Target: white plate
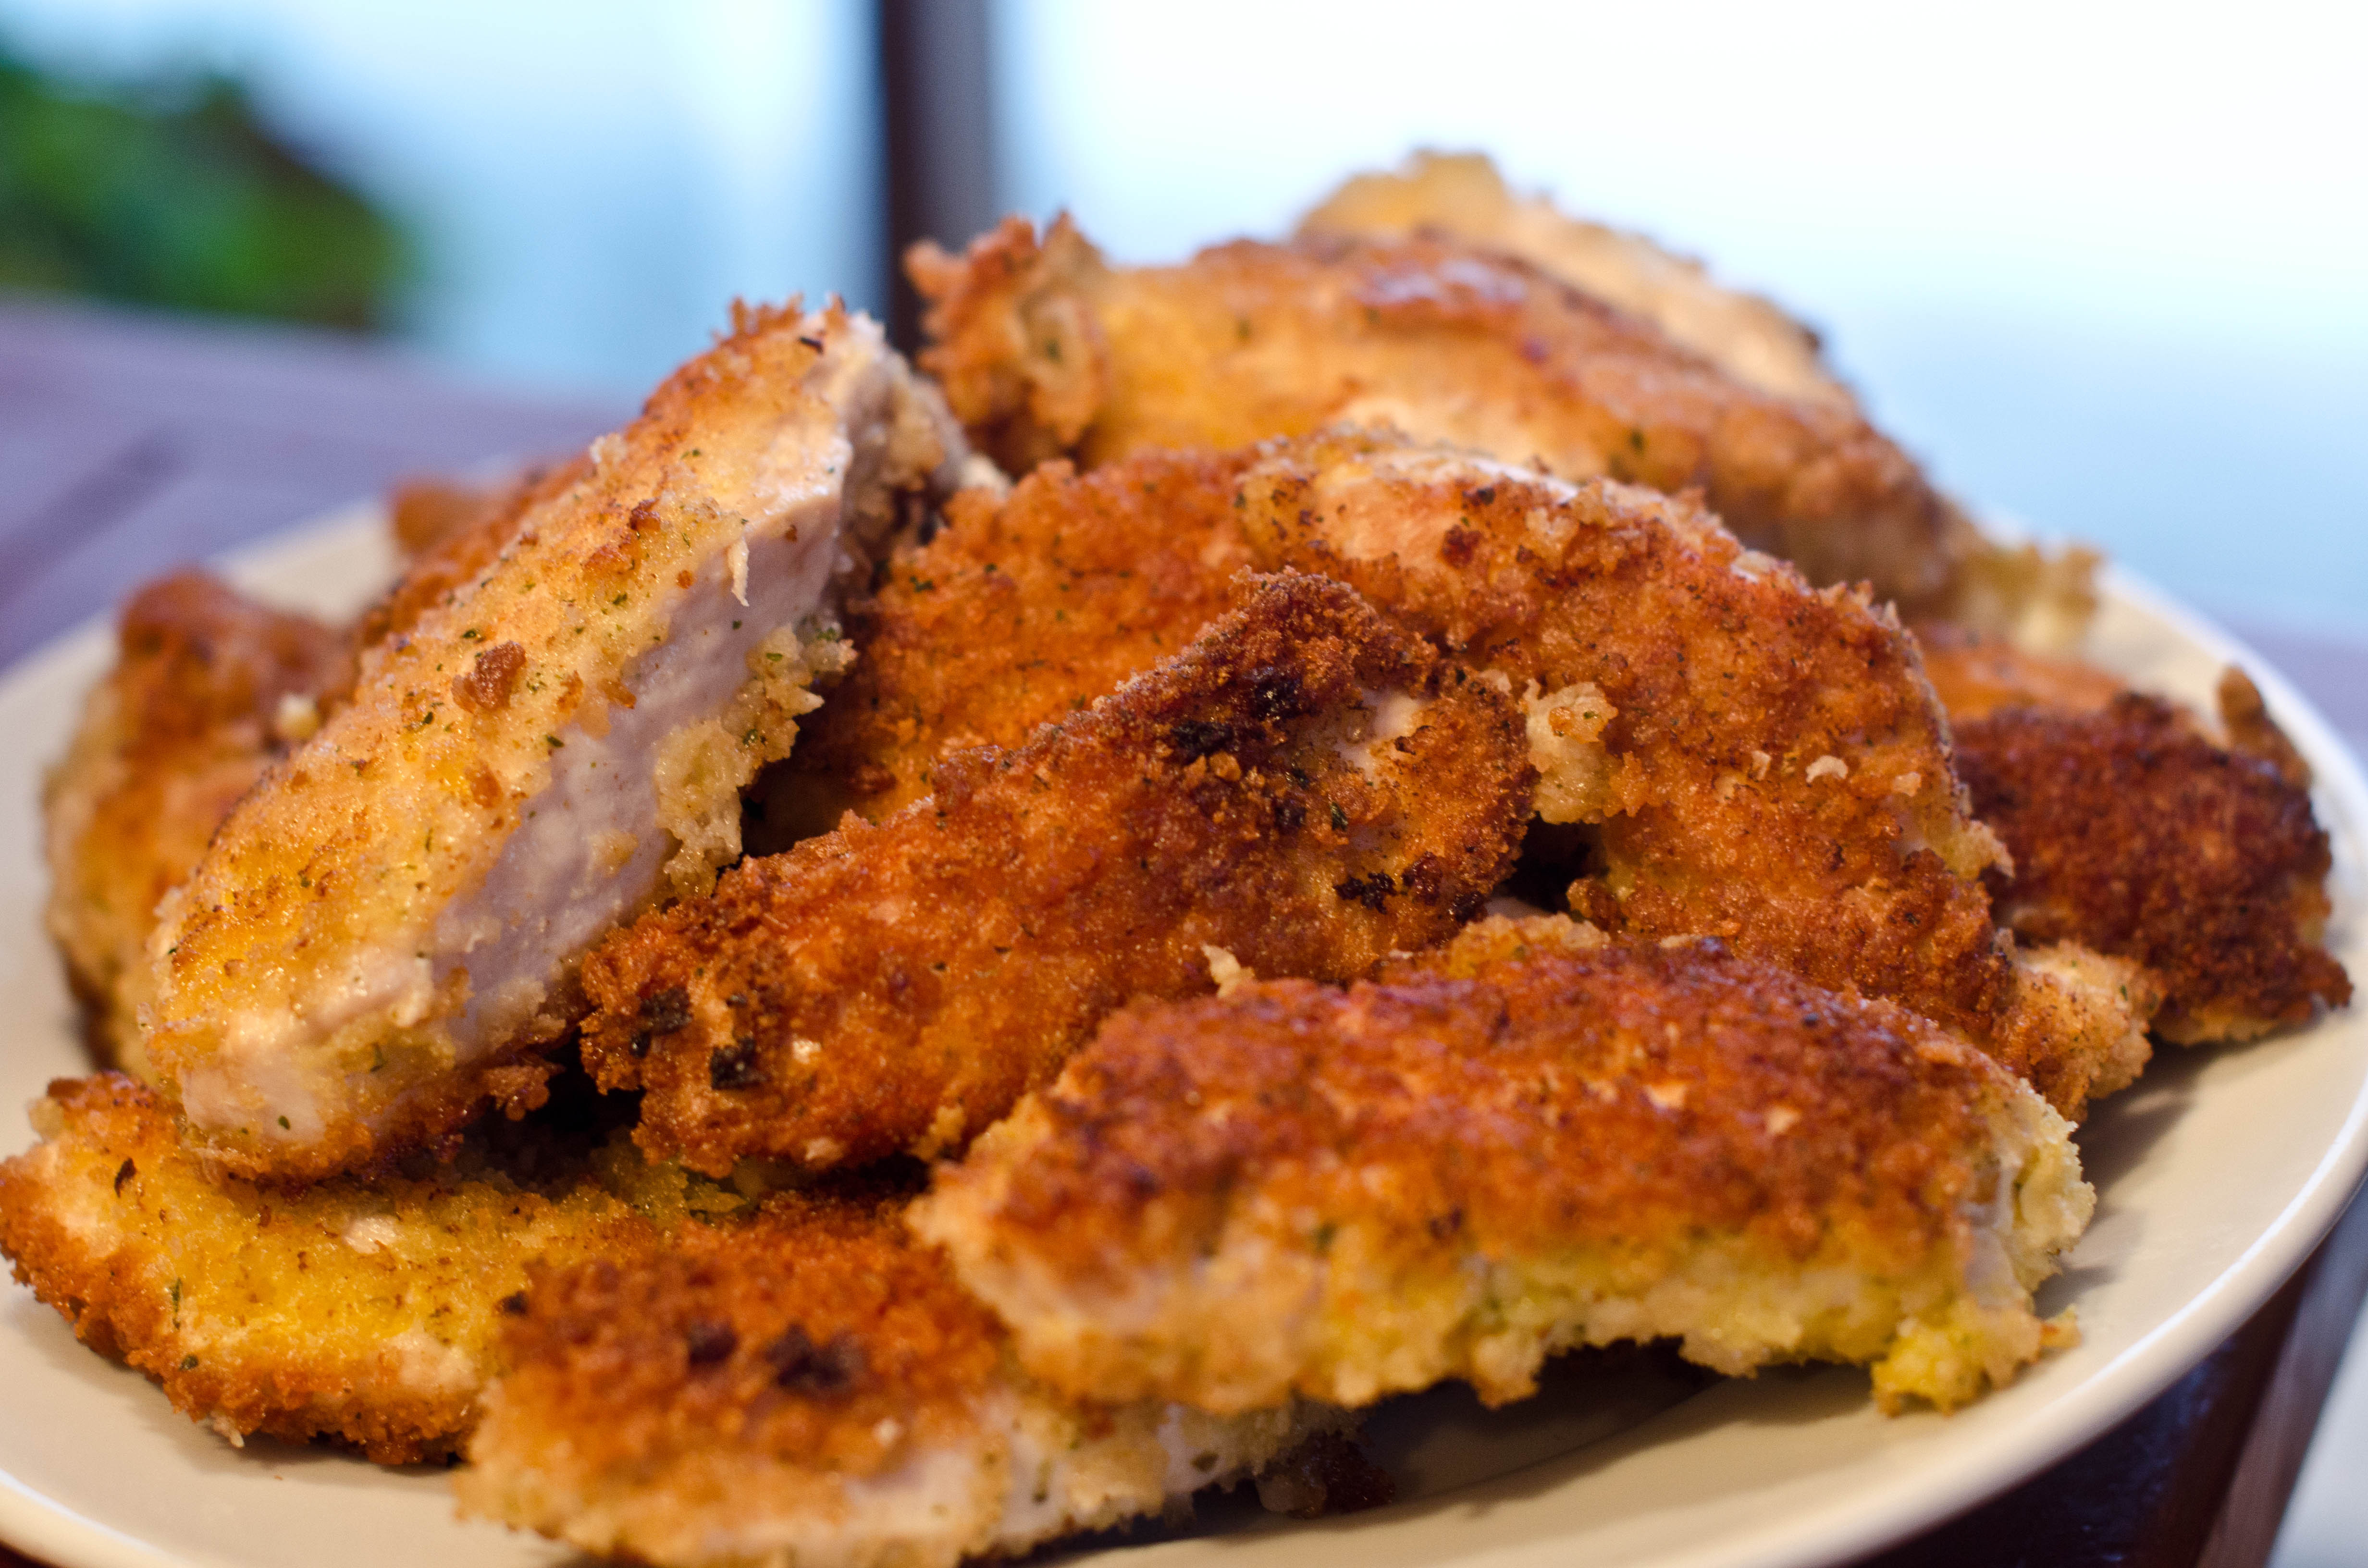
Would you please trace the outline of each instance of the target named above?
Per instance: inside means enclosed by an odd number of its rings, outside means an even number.
[[[1955,1416],[1877,1415],[1861,1372],[1789,1369],[1692,1393],[1650,1367],[1557,1389],[1552,1400],[1486,1417],[1451,1393],[1388,1419],[1392,1446],[1420,1475],[1422,1495],[1376,1513],[1302,1525],[1241,1520],[1243,1532],[1121,1549],[1132,1568],[1217,1564],[1418,1564],[1616,1563],[1665,1568],[1828,1563],[1882,1546],[1971,1506],[2075,1449],[2161,1390],[2237,1328],[2301,1263],[2337,1216],[2368,1161],[2368,1018],[2352,1012],[2240,1050],[2167,1053],[2136,1088],[2105,1104],[2080,1136],[2101,1200],[2096,1221],[2041,1307],[2078,1304],[2084,1340]],[[93,1357],[21,1287],[0,1287],[0,1540],[65,1568],[490,1566],[554,1562],[567,1553],[533,1539],[456,1521],[440,1471],[389,1471],[329,1450],[256,1441],[241,1453],[179,1416],[141,1377]],[[60,751],[84,691],[109,659],[108,629],[91,625],[26,662],[0,690],[0,1106],[28,1102],[50,1077],[85,1071],[57,962],[41,932],[37,790],[41,767]],[[2123,574],[2112,575],[2093,654],[2139,682],[2205,704],[2222,662],[2240,658],[2318,774],[2317,808],[2337,843],[2335,949],[2356,975],[2368,976],[2362,881],[2368,788],[2340,741],[2292,688],[2226,636]],[[356,512],[235,560],[235,577],[279,598],[341,612],[360,602],[389,569],[374,513]],[[28,1142],[22,1124],[0,1134],[0,1150]]]

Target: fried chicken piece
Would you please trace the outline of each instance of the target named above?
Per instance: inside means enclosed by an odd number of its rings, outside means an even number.
[[[1677,344],[1709,359],[1734,380],[1765,392],[1857,414],[1855,399],[1824,362],[1817,335],[1765,298],[1718,285],[1697,260],[1669,253],[1645,237],[1563,213],[1546,197],[1517,198],[1485,154],[1445,155],[1418,151],[1399,172],[1359,174],[1303,220],[1300,233],[1392,242],[1428,233],[1508,254],[1581,291],[1648,321]],[[2074,646],[2095,613],[2097,552],[2077,545],[2047,550],[1990,540],[1951,502],[1939,551],[1950,562],[1948,588],[1930,607],[1933,611],[2043,650]]]
[[[846,662],[825,623],[833,577],[951,473],[960,441],[935,396],[884,347],[876,324],[833,309],[740,312],[732,335],[675,373],[631,427],[595,442],[579,474],[527,508],[510,542],[476,575],[366,657],[353,699],[235,809],[154,934],[157,1022],[145,1045],[197,1147],[236,1174],[300,1180],[379,1162],[449,1133],[564,1033],[579,1004],[574,967],[592,940],[664,895],[699,894],[738,849],[739,790],[761,763],[786,754],[816,678]]]
[[[1952,626],[1918,628],[1934,681],[1954,722],[1959,765],[1976,811],[2011,850],[2014,874],[1991,873],[2001,920],[2032,941],[2069,940],[2143,964],[2166,996],[2155,1030],[2176,1043],[2248,1039],[2349,1002],[2349,976],[2323,945],[2331,849],[2308,798],[2309,769],[2240,668],[2226,669],[2217,694],[2228,746],[2218,744],[2192,711],[2134,691],[2112,674],[2072,660],[2044,658]]]
[[[1712,361],[1733,379],[1764,392],[1855,413],[1855,398],[1824,364],[1818,335],[1767,299],[1716,283],[1702,261],[1671,252],[1645,236],[1564,213],[1546,196],[1517,197],[1486,154],[1417,151],[1396,171],[1356,174],[1301,220],[1298,234],[1391,242],[1436,233],[1514,256],[1587,294],[1650,322],[1676,344]]]
[[[2146,1058],[2145,989],[2127,966],[2076,953],[2000,954],[1980,873],[1999,858],[1989,833],[1969,819],[1913,640],[1852,594],[1811,591],[1790,567],[1745,551],[1698,507],[1612,483],[1562,482],[1367,433],[1316,436],[1224,456],[1143,454],[1082,475],[1048,464],[1002,503],[959,496],[936,539],[895,557],[887,583],[854,613],[867,653],[839,700],[820,714],[816,750],[868,814],[922,794],[944,749],[976,739],[1008,746],[1193,631],[1223,571],[1240,559],[1335,576],[1449,656],[1495,675],[1521,699],[1545,820],[1584,825],[1599,862],[1574,896],[1606,928],[1649,937],[1714,934],[1820,984],[1887,995],[1967,1033],[2034,1078],[2066,1115],[2133,1077]]]
[[[1518,713],[1507,699],[1393,631],[1347,588],[1292,574],[1254,584],[1244,606],[1178,656],[1014,750],[973,749],[939,766],[933,793],[875,826],[860,821],[729,872],[712,898],[688,900],[617,935],[586,960],[586,1062],[605,1089],[644,1088],[639,1140],[646,1153],[719,1175],[747,1155],[788,1160],[814,1168],[956,1149],[1053,1074],[1105,1015],[1131,997],[1206,991],[1212,947],[1258,972],[1345,978],[1452,932],[1512,866],[1533,785]]]
[[[310,617],[267,607],[202,572],[188,569],[145,585],[120,614],[118,664],[89,695],[76,735],[45,782],[43,806],[51,890],[46,920],[87,1015],[89,1037],[100,1059],[143,1077],[150,1072],[139,1038],[138,1011],[151,994],[145,947],[159,901],[187,876],[228,811],[314,719],[316,699],[342,688],[349,678],[349,656],[338,632]]]
[[[1948,1409],[2009,1380],[2061,1334],[2034,1315],[2030,1293],[2084,1228],[2094,1203],[2065,1123],[2027,1086],[1965,1043],[1897,1006],[1825,992],[1706,941],[1622,947],[1559,917],[1518,924],[1491,917],[1441,955],[1409,960],[1344,992],[1301,982],[1257,982],[1218,999],[1133,1006],[1113,1017],[1057,1081],[938,1174],[911,1221],[1008,1325],[1029,1370],[1080,1398],[1175,1398],[1220,1413],[1265,1407],[1294,1394],[1353,1406],[1455,1377],[1494,1404],[1531,1394],[1543,1358],[1572,1346],[1676,1337],[1687,1358],[1729,1374],[1808,1358],[1867,1364],[1886,1410],[1915,1397]]]
[[[2328,836],[2316,820],[2308,795],[2265,758],[2231,754],[2197,733],[2191,717],[2158,699],[2123,691],[2100,711],[2067,712],[2035,707],[2004,708],[1958,724],[1958,763],[1977,810],[2013,850],[2013,876],[1995,879],[2000,918],[2032,941],[2074,941],[2145,964],[2167,992],[2154,1030],[2177,1043],[2248,1039],[2349,1003],[2352,988],[2343,967],[2322,946],[2331,857]]]
[[[414,1462],[452,1452],[478,1417],[480,1392],[497,1365],[496,1329],[505,1301],[524,1286],[530,1258],[561,1263],[605,1256],[655,1233],[653,1222],[588,1174],[581,1155],[557,1142],[513,1147],[500,1162],[472,1142],[460,1165],[426,1179],[332,1180],[293,1193],[211,1178],[178,1140],[170,1110],[153,1092],[119,1074],[55,1082],[32,1113],[41,1143],[0,1165],[0,1246],[40,1300],[57,1309],[93,1349],[125,1361],[160,1383],[176,1408],[235,1443],[253,1432],[300,1441],[324,1436],[354,1444],[381,1463]]]
[[[1162,1403],[1087,1403],[1063,1397],[1018,1370],[995,1317],[959,1288],[939,1254],[905,1236],[893,1201],[784,1195],[750,1224],[689,1232],[672,1249],[569,1267],[540,1267],[505,1340],[515,1369],[496,1387],[457,1484],[464,1512],[536,1529],[585,1550],[673,1568],[945,1568],[969,1556],[1020,1553],[1042,1540],[1184,1506],[1198,1488],[1236,1481],[1343,1417],[1303,1403],[1227,1417]]]
[[[1093,467],[1149,448],[1233,447],[1339,423],[1386,424],[1575,478],[1604,475],[1674,493],[1694,487],[1745,540],[1792,559],[1816,583],[1872,579],[1880,597],[1919,607],[1946,599],[1953,585],[1956,534],[1949,508],[1900,450],[1850,411],[1772,395],[1737,381],[1643,321],[1579,293],[1514,257],[1434,236],[1383,242],[1316,237],[1284,245],[1237,241],[1168,268],[1111,268],[1064,218],[1040,240],[1027,222],[1011,218],[958,260],[925,245],[909,259],[935,344],[923,357],[975,440],[1013,472],[1061,454]]]

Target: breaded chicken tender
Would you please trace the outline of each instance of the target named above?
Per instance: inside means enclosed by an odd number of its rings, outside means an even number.
[[[1512,192],[1486,154],[1417,151],[1397,171],[1354,175],[1302,219],[1298,233],[1393,242],[1434,233],[1510,254],[1589,295],[1652,323],[1677,344],[1709,359],[1736,380],[1768,393],[1855,411],[1855,398],[1825,365],[1817,335],[1766,298],[1717,284],[1701,261],[1671,252],[1645,236],[1564,213],[1546,196],[1520,197]]]
[[[2046,658],[1947,626],[1918,628],[1937,689],[1954,721],[1959,763],[1975,810],[2000,835],[2013,856],[2013,873],[1991,872],[2001,920],[2032,941],[2071,941],[2142,964],[2167,1000],[2153,1022],[2161,1036],[2180,1043],[2247,1039],[2349,1003],[2351,981],[2323,944],[2332,852],[2308,797],[2309,769],[2240,668],[2228,666],[2218,687],[2223,747],[2189,710],[2128,689],[2117,676],[2070,659]]]
[[[324,1436],[354,1444],[380,1463],[413,1462],[454,1451],[479,1415],[479,1396],[496,1366],[496,1329],[504,1301],[524,1286],[529,1259],[562,1263],[606,1256],[656,1234],[653,1222],[587,1174],[584,1161],[563,1145],[512,1149],[505,1162],[472,1145],[460,1164],[427,1178],[336,1179],[290,1193],[210,1176],[180,1143],[169,1108],[151,1091],[119,1074],[55,1082],[32,1112],[41,1143],[0,1165],[0,1246],[40,1300],[56,1308],[96,1351],[123,1359],[160,1383],[176,1408],[235,1442],[255,1432],[299,1441]]]
[[[1573,895],[1605,927],[1643,936],[1715,935],[1823,985],[1890,996],[1975,1038],[2036,1081],[2066,1115],[2133,1077],[2146,1058],[2146,988],[2128,965],[2078,952],[2001,953],[1980,873],[2001,859],[1994,838],[1969,818],[1913,639],[1853,594],[1811,591],[1791,567],[1746,551],[1697,506],[1600,480],[1577,485],[1371,433],[1311,437],[1228,455],[1140,454],[1082,475],[1047,464],[1001,501],[959,496],[937,538],[895,557],[884,585],[855,612],[867,654],[844,693],[820,714],[815,754],[868,814],[922,794],[945,750],[978,740],[1008,745],[1196,630],[1223,572],[1240,560],[1335,576],[1446,654],[1497,679],[1521,700],[1544,818],[1593,835],[1596,865]]]
[[[1184,1506],[1200,1487],[1234,1482],[1343,1420],[1337,1413],[1296,1403],[1227,1418],[1170,1404],[1085,1403],[1063,1397],[1018,1370],[996,1318],[956,1285],[940,1255],[905,1237],[892,1200],[789,1196],[773,1199],[754,1223],[689,1231],[674,1248],[567,1267],[540,1267],[505,1340],[514,1369],[496,1387],[457,1484],[464,1512],[540,1530],[581,1549],[671,1568],[943,1568],[970,1556],[1019,1554],[1042,1540]]]
[[[2154,1029],[2175,1043],[2248,1039],[2349,1003],[2352,988],[2343,967],[2323,947],[2331,849],[2305,790],[2282,777],[2274,762],[2228,752],[2197,733],[2189,716],[2160,699],[2124,691],[2100,712],[2070,713],[2032,707],[2006,708],[1958,725],[1959,766],[1977,810],[2014,851],[2013,876],[1996,879],[2000,918],[2032,941],[2074,941],[2145,964],[2167,993]]]
[[[347,649],[339,632],[310,617],[262,605],[205,573],[189,570],[151,583],[132,597],[120,614],[117,665],[89,695],[76,735],[46,780],[43,802],[51,889],[47,918],[74,990],[88,1010],[89,1035],[100,1059],[144,1077],[149,1072],[136,1018],[151,993],[146,945],[159,902],[190,872],[225,814],[314,719],[317,700],[345,688],[351,670]]]
[[[885,347],[874,324],[833,309],[740,312],[733,333],[667,381],[632,426],[594,443],[586,462],[526,507],[508,540],[478,573],[367,656],[352,699],[234,810],[151,938],[157,994],[148,1051],[194,1144],[227,1171],[295,1180],[371,1165],[447,1134],[491,1097],[533,1098],[540,1053],[563,1034],[579,1006],[575,967],[592,940],[663,896],[699,894],[739,851],[739,790],[762,763],[786,754],[814,681],[846,663],[826,619],[833,579],[952,473],[961,446],[940,403]]]
[[[1512,702],[1393,631],[1348,589],[1315,577],[1287,575],[1253,584],[1244,606],[1181,654],[1018,748],[970,750],[938,767],[934,792],[875,826],[860,821],[729,872],[714,893],[653,915],[602,945],[586,962],[586,1062],[605,1089],[645,1089],[638,1138],[646,1153],[719,1176],[752,1155],[817,1168],[956,1149],[1053,1074],[1106,1015],[1133,995],[1186,996],[1210,988],[1211,948],[1258,971],[1347,979],[1398,950],[1429,946],[1471,915],[1513,864],[1534,781]]]
[[[1234,447],[1340,423],[1386,424],[1575,478],[1607,476],[1674,493],[1696,487],[1739,537],[1794,561],[1815,583],[1872,580],[1879,596],[1916,608],[1948,598],[1955,574],[1951,510],[1902,452],[1850,410],[1771,395],[1735,380],[1644,321],[1581,294],[1514,257],[1431,235],[1388,242],[1321,237],[1282,245],[1237,241],[1170,268],[1112,268],[1064,218],[1040,239],[1025,220],[1011,219],[958,260],[925,245],[910,258],[935,345],[922,356],[976,441],[1012,472],[1063,454],[1093,467],[1149,448]]]
[[[1675,1337],[1688,1358],[1730,1374],[1806,1358],[1871,1364],[1877,1398],[1889,1410],[1914,1397],[1948,1409],[2007,1381],[2060,1335],[2033,1314],[2031,1293],[2083,1229],[2094,1203],[2064,1121],[2023,1083],[1948,1033],[1895,1006],[1829,994],[1706,941],[1622,947],[1560,918],[1483,922],[1445,955],[1407,960],[1344,992],[1298,981],[1245,983],[1221,998],[1132,1007],[1112,1018],[1057,1081],[938,1174],[912,1221],[1010,1327],[1030,1371],[1082,1398],[1176,1398],[1218,1413],[1262,1408],[1295,1395],[1353,1406],[1455,1377],[1495,1404],[1530,1394],[1543,1357],[1577,1345]]]

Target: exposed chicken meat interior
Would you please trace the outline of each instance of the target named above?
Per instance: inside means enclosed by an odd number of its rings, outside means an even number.
[[[741,312],[733,333],[667,381],[634,424],[595,443],[582,477],[532,507],[499,555],[402,636],[368,654],[353,699],[238,807],[151,939],[158,984],[149,1049],[195,1142],[228,1170],[296,1179],[375,1162],[450,1130],[492,1095],[533,1097],[541,1074],[529,1059],[573,1021],[575,966],[586,946],[665,892],[699,892],[737,848],[737,791],[760,764],[787,753],[814,677],[844,664],[827,619],[833,585],[925,494],[951,482],[963,452],[940,403],[885,346],[875,324],[837,309]]]

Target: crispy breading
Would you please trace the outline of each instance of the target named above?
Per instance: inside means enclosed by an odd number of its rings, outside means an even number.
[[[2217,694],[2227,746],[2218,744],[2192,711],[2129,690],[2118,676],[2072,659],[2041,657],[1950,625],[1918,627],[1931,676],[1954,723],[1959,762],[1976,810],[2010,849],[2015,874],[1992,873],[2001,920],[2032,941],[2067,940],[2146,966],[2146,983],[2168,995],[2156,1029],[2177,1042],[2249,1038],[2349,1001],[2349,976],[2323,946],[2331,854],[2308,797],[2309,769],[2239,667],[2224,670]]]
[[[673,1248],[568,1267],[540,1267],[505,1340],[514,1369],[496,1387],[457,1485],[465,1512],[540,1530],[586,1550],[674,1568],[946,1568],[970,1555],[1019,1553],[1041,1540],[1186,1505],[1198,1488],[1235,1481],[1342,1418],[1298,1404],[1227,1418],[1171,1405],[1084,1403],[1064,1398],[1017,1370],[995,1316],[959,1289],[939,1254],[905,1237],[893,1199],[790,1195],[774,1198],[753,1223],[688,1231]]]
[[[1292,1394],[1354,1406],[1452,1377],[1469,1380],[1492,1404],[1529,1395],[1544,1357],[1577,1345],[1673,1336],[1689,1358],[1731,1375],[1803,1358],[1872,1364],[1877,1397],[1892,1410],[1912,1395],[1947,1409],[2011,1378],[2050,1338],[2030,1295],[2084,1227],[2093,1204],[2066,1124],[2027,1086],[1977,1051],[1898,1006],[1827,993],[1707,941],[1629,947],[1551,917],[1483,923],[1445,957],[1406,960],[1344,992],[1303,982],[1256,982],[1218,999],[1133,1006],[1113,1017],[1058,1080],[937,1176],[912,1221],[1010,1326],[1030,1371],[1085,1398],[1178,1398],[1218,1413],[1259,1408]]]
[[[1232,576],[1252,558],[1234,507],[1239,461],[1154,451],[1081,477],[1065,461],[1043,464],[1004,497],[975,489],[956,494],[928,542],[894,556],[879,590],[848,605],[845,630],[862,655],[814,719],[789,768],[833,782],[832,801],[877,821],[929,791],[939,760],[981,744],[1009,747],[1181,650],[1232,606]]]
[[[525,469],[505,483],[478,489],[420,479],[397,487],[389,499],[390,527],[405,555],[405,565],[394,586],[364,611],[355,629],[356,646],[366,649],[408,633],[428,611],[455,599],[508,550],[528,517],[584,482],[592,472],[589,452]]]
[[[738,851],[739,790],[761,763],[787,753],[813,679],[845,665],[818,625],[835,577],[952,472],[960,440],[934,393],[915,380],[864,317],[794,309],[739,312],[734,332],[661,386],[633,426],[595,443],[583,468],[554,477],[480,573],[365,656],[354,698],[235,809],[154,934],[157,1024],[145,1043],[195,1142],[227,1170],[298,1180],[383,1160],[445,1135],[563,1033],[579,1005],[574,968],[591,940],[664,895],[700,892]]]
[[[1824,363],[1817,334],[1768,299],[1715,283],[1702,262],[1668,250],[1644,235],[1564,213],[1546,196],[1518,197],[1485,153],[1448,154],[1417,150],[1396,170],[1353,175],[1301,220],[1297,233],[1395,242],[1431,232],[1510,254],[1602,301],[1651,322],[1677,344],[1713,361],[1733,378],[1766,392],[1854,411],[1856,399]]]
[[[293,1193],[211,1177],[179,1142],[168,1107],[128,1077],[57,1080],[33,1111],[41,1143],[0,1165],[0,1244],[23,1279],[97,1351],[123,1359],[159,1382],[176,1408],[235,1442],[254,1432],[296,1440],[325,1436],[356,1445],[381,1463],[411,1462],[452,1452],[477,1418],[480,1393],[496,1365],[496,1328],[504,1300],[524,1287],[529,1259],[559,1263],[605,1255],[656,1233],[653,1222],[590,1175],[584,1153],[566,1142],[495,1125],[502,1159],[472,1142],[461,1165],[423,1179],[333,1180]]]
[[[2145,1055],[2143,986],[2123,1005],[2119,968],[2001,954],[1979,873],[1998,858],[1995,840],[1968,816],[1913,640],[1852,594],[1813,591],[1786,565],[1746,551],[1698,507],[1607,482],[1564,483],[1377,435],[1313,436],[1231,454],[1142,454],[1081,475],[1055,463],[1036,471],[1002,503],[964,498],[928,544],[899,554],[879,592],[855,612],[867,651],[842,705],[825,705],[814,754],[867,813],[918,796],[945,748],[979,740],[1007,746],[1192,631],[1224,570],[1241,559],[1335,576],[1450,656],[1498,677],[1522,700],[1546,820],[1587,825],[1597,864],[1574,896],[1607,927],[1648,936],[1714,934],[1822,984],[1888,995],[1972,1035],[2036,1079],[2066,1115],[2132,1077]]]
[[[1178,267],[1112,268],[1064,218],[1042,237],[1015,217],[957,259],[924,245],[909,260],[935,345],[922,356],[976,441],[1014,472],[1062,454],[1092,467],[1148,448],[1233,447],[1343,422],[1386,424],[1575,478],[1606,475],[1673,493],[1694,487],[1744,540],[1790,558],[1819,584],[1871,579],[1881,597],[1917,606],[1947,597],[1954,572],[1952,512],[1902,452],[1850,411],[1773,396],[1736,381],[1645,322],[1583,295],[1512,257],[1433,236],[1387,242],[1321,238],[1280,245],[1244,241],[1207,251]]]
[[[2332,865],[2328,835],[2316,821],[2307,792],[2282,777],[2274,761],[2231,754],[2198,733],[2191,718],[2160,699],[2124,691],[2100,711],[2070,712],[2033,707],[2004,708],[1957,725],[1958,763],[1976,809],[2013,850],[2013,877],[1997,879],[2000,918],[2033,941],[2075,941],[2141,962],[2158,977],[2168,995],[2153,1027],[2175,1042],[2248,1038],[2350,1001],[2351,981],[2320,940],[2330,906],[2324,884]]]
[[[1645,237],[1561,212],[1547,197],[1515,197],[1486,155],[1416,153],[1399,170],[1354,176],[1302,221],[1300,233],[1392,241],[1430,233],[1515,256],[1566,284],[1652,323],[1677,344],[1711,360],[1735,380],[1766,392],[1857,413],[1855,398],[1824,361],[1817,334],[1765,298],[1715,283],[1701,262],[1671,253]],[[2075,544],[2048,550],[1992,540],[1952,502],[1938,550],[1948,562],[1949,583],[1925,608],[2037,648],[2064,648],[2075,644],[2095,611],[2097,552]]]
[[[87,1009],[90,1040],[102,1060],[145,1077],[148,1071],[136,1016],[151,993],[144,949],[159,901],[188,874],[225,814],[350,678],[350,661],[340,633],[313,618],[263,605],[203,572],[187,569],[145,585],[120,612],[117,665],[86,698],[80,727],[43,788],[46,848],[51,881],[47,926],[64,956],[69,980]]]
[[[1512,702],[1392,631],[1347,588],[1293,574],[1253,583],[1244,604],[1179,655],[1013,751],[982,747],[938,765],[934,793],[876,825],[855,819],[782,855],[744,862],[708,898],[689,900],[619,933],[586,960],[583,982],[598,1009],[585,1026],[586,1062],[605,1088],[644,1088],[639,1139],[646,1152],[719,1175],[752,1154],[827,1168],[906,1150],[926,1155],[959,1147],[1058,1068],[1106,1014],[1133,995],[1189,995],[1210,988],[1208,948],[1224,949],[1257,972],[1348,978],[1395,950],[1429,946],[1470,915],[1513,863],[1535,778]]]

